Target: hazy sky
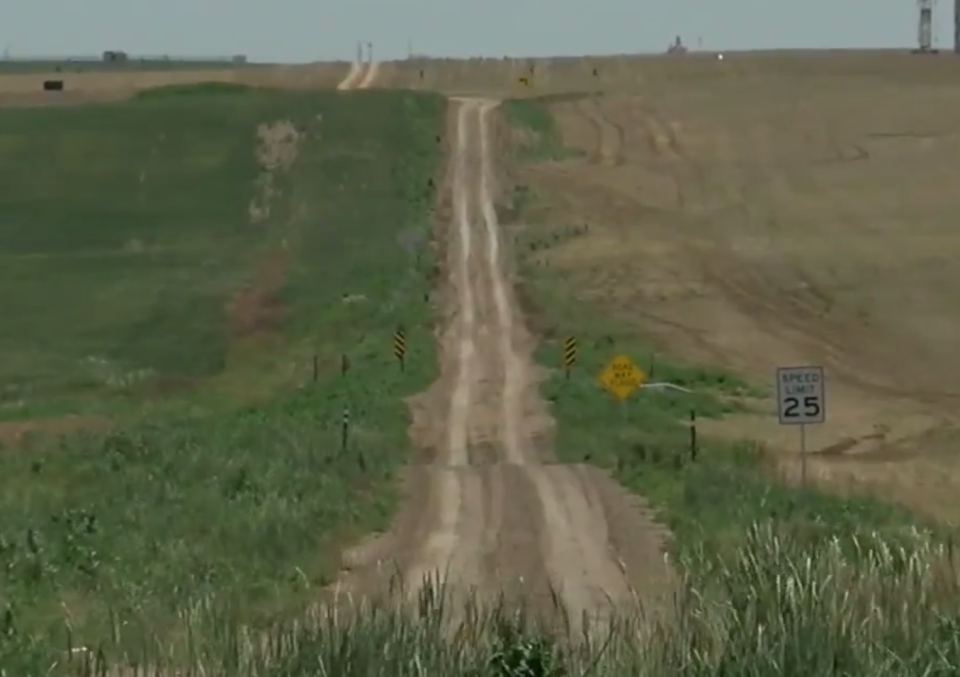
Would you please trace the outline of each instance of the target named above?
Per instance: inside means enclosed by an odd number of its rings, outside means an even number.
[[[54,55],[96,55],[106,49],[122,49],[133,55],[226,55],[245,52],[251,60],[295,62],[352,58],[358,38],[371,41],[377,58],[404,58],[411,40],[415,51],[433,55],[538,55],[661,51],[676,33],[692,48],[702,36],[704,48],[727,49],[791,47],[905,47],[915,45],[917,8],[912,0],[260,0],[0,0],[0,49],[15,56]],[[952,2],[941,0],[935,11],[936,44],[945,48],[952,44]]]

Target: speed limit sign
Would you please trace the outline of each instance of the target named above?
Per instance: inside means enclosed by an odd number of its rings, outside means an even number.
[[[778,414],[780,423],[784,425],[799,425],[823,423],[825,419],[824,379],[823,368],[818,366],[803,366],[799,367],[782,367],[777,369]]]
[[[823,368],[818,366],[779,367],[776,374],[779,423],[786,425],[799,425],[800,436],[801,483],[806,484],[806,461],[807,451],[806,428],[807,424],[819,424],[825,421],[826,406],[824,396],[825,386]]]

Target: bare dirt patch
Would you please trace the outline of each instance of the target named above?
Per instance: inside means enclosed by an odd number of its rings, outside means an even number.
[[[228,305],[228,311],[231,333],[235,341],[245,341],[259,336],[273,334],[281,329],[285,312],[280,294],[287,269],[288,257],[285,251],[273,251],[264,256],[251,284],[235,294]]]
[[[247,347],[256,345],[275,335],[281,330],[285,314],[281,294],[289,259],[289,251],[281,245],[271,248],[262,255],[251,282],[232,297],[226,309],[233,341],[231,353],[241,352]],[[289,170],[296,161],[301,134],[293,123],[287,120],[260,124],[257,129],[256,158],[261,170],[254,186],[254,194],[248,209],[251,222],[262,223],[270,218],[272,205],[280,197],[276,183],[280,174]]]
[[[61,417],[36,419],[23,421],[6,421],[0,422],[0,446],[9,446],[16,447],[31,438],[51,439],[87,431],[106,431],[110,426],[110,421],[102,417],[71,415]]]
[[[292,122],[284,120],[259,125],[257,131],[258,142],[256,152],[257,160],[261,170],[256,182],[254,196],[248,209],[251,221],[255,223],[262,222],[270,217],[272,203],[277,196],[276,181],[278,172],[287,171],[296,160],[298,147],[301,137],[300,133]]]

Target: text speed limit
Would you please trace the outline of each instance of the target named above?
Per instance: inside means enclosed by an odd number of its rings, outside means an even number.
[[[822,367],[814,366],[803,366],[801,367],[782,367],[777,369],[778,416],[781,424],[804,424],[823,423],[825,419],[824,376]]]

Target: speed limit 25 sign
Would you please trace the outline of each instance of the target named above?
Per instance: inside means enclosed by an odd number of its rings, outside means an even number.
[[[786,425],[823,423],[825,419],[824,375],[822,366],[802,366],[800,367],[782,367],[777,369],[777,393],[779,422]]]

